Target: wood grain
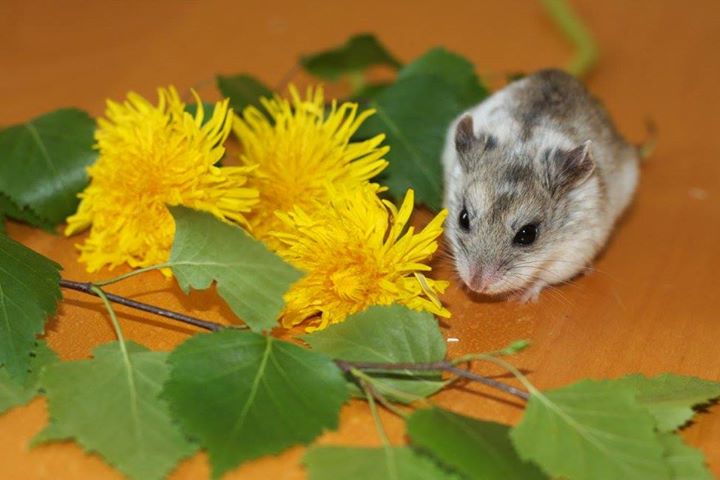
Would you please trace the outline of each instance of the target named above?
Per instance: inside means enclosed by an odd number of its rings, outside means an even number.
[[[460,340],[449,344],[450,355],[494,349],[518,338],[530,338],[534,346],[515,360],[540,388],[552,388],[583,378],[610,378],[632,372],[651,374],[668,371],[720,380],[720,299],[717,276],[720,265],[720,60],[716,50],[720,42],[720,5],[716,0],[674,1],[640,0],[633,1],[573,2],[598,37],[602,60],[588,84],[606,103],[623,133],[640,142],[646,118],[652,118],[659,128],[659,147],[644,167],[636,201],[591,274],[543,294],[538,304],[524,305],[473,300],[455,281],[444,299],[453,313],[444,330],[445,335]],[[271,85],[279,84],[301,54],[336,45],[355,32],[374,31],[406,62],[433,45],[443,45],[470,58],[484,75],[563,65],[571,52],[534,1],[468,1],[420,2],[367,0],[363,2],[293,1],[116,2],[3,0],[0,4],[0,126],[20,122],[61,106],[77,106],[101,115],[106,98],[121,99],[129,89],[151,96],[158,85],[175,84],[182,92],[195,84],[207,92],[215,73],[252,72]],[[28,450],[27,442],[47,421],[43,399],[0,416],[0,461],[3,479],[121,478],[117,472],[69,442]],[[65,359],[85,358],[96,344],[113,340],[111,328],[96,299],[69,292],[48,329],[48,342]],[[212,320],[229,322],[232,316],[212,292],[186,296],[158,273],[120,284],[112,291]],[[513,399],[477,386],[443,392],[436,400],[448,408],[487,419],[516,423],[523,410]],[[126,336],[156,350],[170,350],[194,331],[118,308]],[[66,278],[90,279],[78,263],[73,239],[52,236],[12,223],[10,235],[64,265]],[[249,479],[305,479],[299,463],[304,450],[298,447],[245,465],[226,477]],[[340,430],[323,435],[321,443],[364,445],[379,444],[365,405],[353,402],[343,410]],[[704,450],[716,475],[720,475],[720,408],[713,406],[683,433],[686,439]],[[207,478],[207,459],[201,454],[181,464],[172,479]],[[384,414],[393,441],[403,441],[402,423]],[[454,279],[450,265],[439,259],[437,276]]]

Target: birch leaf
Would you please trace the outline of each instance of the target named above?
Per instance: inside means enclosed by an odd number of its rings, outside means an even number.
[[[658,436],[665,449],[665,454],[673,475],[673,480],[713,480],[713,476],[706,464],[704,456],[701,451],[686,444],[679,435],[670,433],[663,433]]]
[[[238,116],[242,115],[243,110],[248,106],[252,105],[261,108],[260,98],[269,98],[273,96],[273,92],[263,84],[252,76],[244,74],[230,76],[224,76],[220,75],[216,77],[217,86],[221,93],[226,97],[230,99],[230,105]]]
[[[40,381],[48,399],[50,425],[35,438],[35,443],[74,438],[86,451],[98,453],[114,466],[131,478],[141,480],[163,479],[180,460],[194,452],[195,448],[184,436],[171,420],[167,406],[158,396],[167,376],[166,353],[152,352],[137,344],[126,342],[127,353],[123,352],[118,342],[96,347],[93,359],[58,363],[46,368]]]
[[[467,477],[488,480],[503,480],[510,479],[539,480],[547,478],[536,466],[520,459],[510,440],[509,427],[497,423],[478,420],[435,407],[430,409],[417,410],[407,419],[407,429],[413,445],[429,452],[444,464],[452,467]]]
[[[670,374],[665,374],[650,378],[638,374],[627,376],[616,381],[620,384],[636,389],[638,402],[646,407],[656,420],[658,430],[662,432],[670,432],[686,424],[695,414],[693,407],[707,403],[716,398],[720,397],[720,383],[701,379],[695,377]]]
[[[235,313],[254,331],[270,330],[277,325],[277,319],[284,305],[283,295],[302,274],[266,248],[263,243],[252,238],[241,228],[219,221],[209,214],[181,207],[172,207],[171,211],[176,221],[176,232],[169,263],[181,288],[187,293],[190,289],[208,289],[213,282],[217,282],[217,291]]]
[[[59,285],[61,267],[57,264],[0,233],[0,362],[6,370],[9,376],[19,382],[24,382],[28,372],[31,360],[31,352],[35,347],[37,335],[43,332],[46,318],[55,313],[57,302],[61,296]]]
[[[79,201],[77,194],[87,183],[86,167],[94,161],[97,155],[93,148],[95,124],[91,117],[82,110],[68,108],[51,112],[20,125],[15,125],[0,131],[0,192],[6,195],[21,209],[28,208],[43,221],[38,226],[48,222],[54,225],[64,222],[65,218],[75,212]]]
[[[41,373],[45,367],[58,361],[57,355],[49,348],[43,340],[37,342],[36,348],[32,354],[29,366],[29,373],[22,383],[14,380],[9,374],[4,366],[0,368],[0,414],[16,406],[24,405],[37,395],[40,386],[39,382]]]
[[[435,318],[427,312],[418,312],[399,305],[371,307],[367,310],[353,315],[340,324],[332,325],[326,329],[300,337],[316,351],[322,352],[335,359],[363,362],[394,363],[429,363],[443,360],[446,352],[446,345]],[[437,371],[423,372],[405,370],[367,372],[376,380],[375,387],[386,397],[394,400],[407,402],[433,394],[445,385]],[[353,388],[353,393],[362,396],[358,388]]]
[[[347,399],[348,394],[343,377],[338,367],[326,356],[286,342],[251,332],[228,329],[214,333],[198,335],[185,342],[170,355],[171,373],[162,396],[168,400],[173,415],[188,434],[197,439],[208,452],[215,478],[246,461],[265,455],[279,452],[290,446],[310,442],[325,430],[337,428],[340,408]]]
[[[664,448],[657,437],[654,420],[645,407],[637,401],[635,389],[609,381],[600,382],[585,380],[566,387],[531,396],[521,422],[512,430],[511,438],[522,459],[535,461],[548,475],[582,480],[632,479],[667,480],[671,478],[669,466],[664,457]]]
[[[455,91],[462,110],[476,104],[485,98],[489,93],[487,89],[480,81],[475,71],[474,65],[463,57],[440,47],[430,50],[412,62],[403,67],[398,74],[398,80],[415,75],[435,75],[447,82]]]
[[[458,476],[441,468],[430,458],[422,455],[407,447],[370,448],[340,447],[315,447],[308,451],[304,458],[304,462],[309,471],[309,480],[461,480]]]
[[[365,34],[352,36],[344,45],[337,48],[304,56],[299,60],[303,67],[310,73],[325,80],[336,80],[343,75],[361,72],[372,66],[385,65],[398,69],[402,64],[372,35]]]
[[[395,84],[384,89],[374,98],[368,102],[368,107],[376,109],[376,113],[362,125],[357,134],[357,138],[367,138],[382,133],[386,134],[386,142],[391,148],[386,158],[390,162],[382,180],[396,198],[402,198],[409,187],[414,189],[416,201],[425,205],[434,210],[440,209],[442,204],[442,170],[440,159],[448,126],[462,108],[455,91],[447,82],[435,75],[413,75],[398,80]]]

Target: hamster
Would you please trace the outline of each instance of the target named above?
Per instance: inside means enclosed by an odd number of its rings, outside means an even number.
[[[560,70],[543,70],[512,83],[456,118],[449,128],[442,156],[445,188],[444,201],[449,213],[445,231],[459,276],[471,290],[488,295],[509,295],[522,302],[535,301],[546,286],[569,280],[585,269],[604,245],[617,219],[631,201],[639,177],[639,151],[620,136],[604,108],[577,79]]]

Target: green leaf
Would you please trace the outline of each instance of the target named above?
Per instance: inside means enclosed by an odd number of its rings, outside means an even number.
[[[31,359],[30,353],[35,347],[37,335],[43,332],[46,318],[55,313],[57,301],[61,298],[59,284],[61,267],[57,264],[0,233],[0,364],[4,364],[8,374],[18,382],[23,382],[29,370]]]
[[[29,208],[35,214],[22,219],[28,221],[36,216],[45,220],[37,226],[43,226],[48,222],[54,225],[64,222],[65,218],[75,212],[79,201],[76,194],[87,184],[86,167],[94,161],[97,155],[93,148],[94,121],[85,112],[75,109],[61,109],[34,119],[24,124],[10,127],[0,131],[0,192],[6,195],[21,209]]]
[[[373,83],[365,85],[359,90],[353,94],[350,100],[354,102],[365,103],[377,96],[383,91],[393,84],[390,82],[381,82],[377,83]]]
[[[444,470],[429,458],[414,451],[407,447],[369,448],[343,447],[314,447],[307,452],[303,461],[309,471],[309,480],[440,480],[444,479],[451,480],[461,478],[454,474]]]
[[[2,221],[2,217],[5,217],[24,222],[43,229],[49,232],[53,232],[54,226],[52,223],[40,217],[27,207],[21,208],[6,195],[0,193],[0,222]]]
[[[488,90],[480,81],[475,71],[474,65],[465,58],[441,47],[437,47],[429,51],[400,70],[397,76],[399,80],[416,75],[434,75],[443,79],[455,92],[460,105],[463,109],[476,104],[488,96]]]
[[[55,363],[59,360],[56,355],[42,339],[37,344],[36,348],[32,355],[29,366],[29,373],[23,382],[19,382],[11,377],[4,366],[0,368],[0,413],[4,413],[7,410],[13,407],[26,404],[37,394],[40,387],[39,382],[40,374],[45,366]]]
[[[658,430],[662,432],[670,432],[682,426],[690,420],[695,413],[692,407],[705,404],[716,398],[720,397],[720,383],[701,379],[695,377],[665,374],[650,378],[638,374],[626,376],[616,381],[621,384],[636,389],[638,402],[646,407],[656,420]]]
[[[521,458],[534,461],[549,475],[581,480],[633,479],[664,480],[671,478],[669,467],[663,456],[663,447],[658,440],[653,419],[646,409],[636,401],[634,389],[611,381],[598,382],[586,380],[563,388],[531,396],[523,420],[511,431],[511,438]]]
[[[191,454],[195,449],[171,420],[167,406],[158,396],[168,374],[167,353],[152,352],[137,344],[126,342],[127,357],[122,351],[118,342],[96,347],[93,359],[58,363],[46,368],[40,381],[47,394],[50,425],[35,438],[34,443],[73,438],[88,451],[98,453],[125,474],[134,479],[160,479],[170,472],[181,459]]]
[[[347,399],[348,394],[342,374],[335,364],[325,356],[286,342],[251,332],[228,329],[214,333],[195,336],[178,347],[170,356],[171,373],[162,396],[169,401],[172,413],[188,434],[197,439],[208,452],[215,478],[245,461],[261,456],[279,452],[295,444],[310,442],[326,429],[336,429],[338,422],[339,409]]]
[[[181,288],[187,293],[191,289],[207,289],[213,281],[217,281],[217,291],[239,317],[254,331],[268,330],[276,326],[278,317],[284,305],[282,296],[302,274],[266,248],[264,244],[252,238],[241,228],[219,221],[209,214],[175,206],[171,210],[176,222],[176,232],[169,263]]]
[[[217,86],[222,95],[230,99],[230,104],[237,115],[241,115],[244,109],[251,105],[261,109],[260,97],[271,98],[273,94],[272,90],[250,75],[240,74],[241,75],[227,76],[218,75],[216,78]]]
[[[343,75],[357,73],[375,65],[386,65],[398,69],[402,64],[371,34],[360,34],[352,37],[343,45],[337,48],[301,57],[300,63],[309,73],[325,80],[336,80]]]
[[[429,409],[417,410],[407,419],[407,429],[413,445],[429,452],[444,464],[452,467],[467,477],[489,480],[521,479],[526,480],[547,478],[535,465],[522,461],[518,456],[509,438],[509,427],[493,422],[482,421],[461,415],[437,407]]]
[[[502,349],[497,353],[500,355],[507,356],[514,355],[524,350],[530,346],[530,341],[525,339],[524,339],[514,341],[506,347]]]
[[[440,159],[448,126],[462,109],[454,89],[440,78],[430,75],[414,75],[399,80],[393,85],[383,90],[368,106],[378,111],[362,125],[358,133],[358,138],[368,138],[380,133],[385,133],[390,150],[386,158],[390,162],[385,174],[384,182],[396,198],[403,198],[408,188],[414,189],[416,201],[436,210],[442,206],[442,170]]]
[[[713,480],[713,476],[705,464],[705,459],[703,453],[697,449],[685,444],[679,435],[670,433],[663,433],[658,436],[665,449],[665,455],[671,469],[673,480]]]
[[[399,305],[373,306],[365,311],[352,315],[342,323],[330,326],[327,329],[300,337],[315,350],[323,353],[335,359],[360,362],[400,363],[429,363],[443,360],[446,352],[446,345],[435,318],[427,312],[418,312]],[[404,370],[380,371],[371,374],[376,380],[375,387],[388,398],[399,401],[410,401],[433,394],[445,385],[438,372],[423,372]],[[360,395],[359,389],[355,388],[354,393]],[[408,395],[398,395],[397,391],[402,392]]]
[[[215,103],[206,102],[202,102],[204,116],[203,119],[203,125],[212,117],[215,107]],[[190,103],[185,105],[185,111],[194,117],[197,113],[198,107],[197,103]]]

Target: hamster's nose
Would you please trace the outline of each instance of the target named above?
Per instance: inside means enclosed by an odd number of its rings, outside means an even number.
[[[472,275],[469,287],[476,292],[483,293],[487,291],[491,286],[499,281],[501,277],[497,267],[483,267],[477,269],[477,271]]]

